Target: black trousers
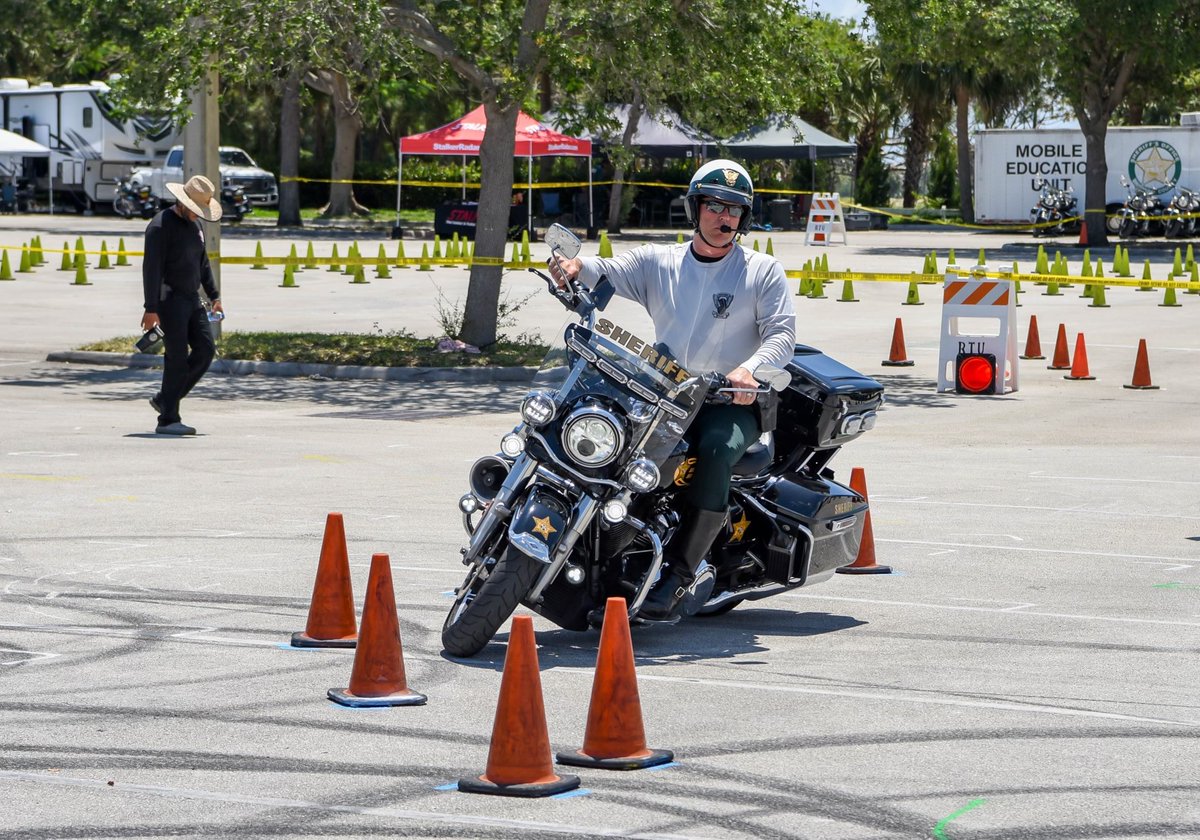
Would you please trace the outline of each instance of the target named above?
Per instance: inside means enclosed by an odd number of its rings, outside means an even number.
[[[162,411],[158,418],[159,426],[180,422],[179,403],[192,389],[208,369],[215,355],[215,344],[205,310],[197,297],[172,295],[160,303],[158,310],[163,331],[165,361],[159,401]]]

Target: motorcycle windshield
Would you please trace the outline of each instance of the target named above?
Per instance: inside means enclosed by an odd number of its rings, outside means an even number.
[[[620,404],[632,426],[631,455],[639,454],[659,464],[670,456],[703,403],[708,387],[707,380],[683,369],[672,357],[603,318],[594,329],[570,322],[551,346],[533,382],[535,389],[557,391],[560,406],[586,394],[604,397]]]

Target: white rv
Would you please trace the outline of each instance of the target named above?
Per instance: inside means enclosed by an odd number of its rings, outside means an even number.
[[[112,202],[117,178],[127,178],[133,168],[147,166],[163,159],[169,149],[179,141],[180,132],[170,119],[141,116],[128,120],[118,118],[107,100],[108,86],[101,82],[56,86],[46,83],[31,86],[27,80],[7,78],[0,80],[0,126],[52,149],[51,158],[27,159],[23,171],[39,191],[52,189],[65,193],[69,201],[85,211]]]

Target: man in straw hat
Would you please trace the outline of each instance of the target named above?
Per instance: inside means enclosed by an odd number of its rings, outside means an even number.
[[[146,228],[143,266],[144,310],[141,325],[144,331],[160,325],[163,332],[165,361],[160,392],[150,399],[150,404],[159,413],[156,433],[167,435],[194,435],[197,430],[180,422],[179,404],[206,372],[215,354],[215,344],[200,296],[202,286],[215,312],[223,312],[207,255],[203,230],[197,221],[218,222],[222,212],[212,181],[198,174],[184,184],[170,183],[165,185],[177,200],[175,204],[159,212]]]

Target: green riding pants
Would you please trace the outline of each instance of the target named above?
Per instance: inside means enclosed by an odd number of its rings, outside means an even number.
[[[697,459],[694,475],[687,491],[688,502],[697,509],[711,511],[725,511],[728,506],[729,489],[733,467],[745,452],[760,436],[759,423],[754,406],[724,405],[707,405],[702,408],[690,427],[687,434],[693,452]]]

